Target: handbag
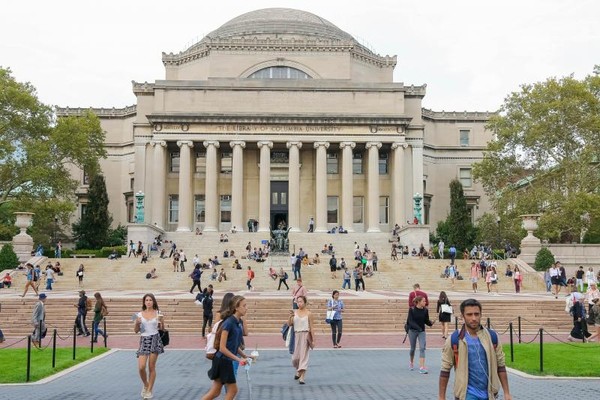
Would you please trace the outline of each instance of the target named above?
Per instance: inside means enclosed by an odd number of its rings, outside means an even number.
[[[163,330],[159,330],[159,335],[162,342],[163,346],[168,346],[170,342],[170,338],[169,331],[165,329]]]
[[[334,316],[336,311],[334,310],[327,310],[326,315],[326,323],[330,323],[334,320]]]
[[[441,304],[441,312],[444,313],[453,314],[453,310],[451,306],[448,304]]]

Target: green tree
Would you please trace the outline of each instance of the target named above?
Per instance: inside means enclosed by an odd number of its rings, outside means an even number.
[[[13,269],[19,265],[19,261],[17,256],[13,248],[12,244],[9,243],[4,245],[0,251],[0,271],[7,269]]]
[[[91,179],[88,194],[89,201],[87,205],[86,211],[78,223],[73,224],[73,231],[77,248],[94,249],[99,249],[104,246],[109,244],[109,234],[112,218],[108,211],[108,207],[109,201],[104,176],[100,174],[95,174]]]
[[[572,76],[561,78],[550,78],[545,81],[521,86],[521,90],[510,94],[505,100],[498,114],[491,118],[487,127],[495,134],[496,140],[489,143],[482,162],[475,164],[473,171],[474,178],[481,182],[497,213],[516,221],[520,214],[542,213],[537,235],[552,242],[578,240],[585,223],[580,216],[587,213],[592,214],[600,208],[600,101],[600,69],[598,65],[592,74],[579,81]]]
[[[442,228],[440,237],[444,238],[447,246],[454,245],[459,252],[472,246],[476,233],[472,223],[470,215],[468,211],[466,200],[462,185],[458,179],[455,179],[450,182],[450,213],[444,223],[438,226],[438,232]],[[444,233],[448,237],[443,237]]]
[[[536,270],[541,271],[545,271],[556,262],[554,256],[548,248],[544,247],[539,250],[536,256],[534,264]]]
[[[79,182],[72,178],[70,172],[74,166],[89,171],[97,171],[98,161],[106,154],[103,146],[105,135],[100,126],[99,119],[91,112],[85,112],[81,116],[56,119],[52,108],[38,100],[35,88],[29,83],[18,82],[12,75],[10,70],[0,67],[0,210],[10,207],[13,211],[31,211],[35,213],[32,231],[32,235],[35,241],[45,243],[49,240],[52,230],[48,230],[54,223],[54,218],[58,217],[61,224],[66,224],[75,208],[74,194]],[[0,220],[0,224],[8,226],[15,220],[10,216],[8,220]]]
[[[476,238],[474,242],[488,244],[492,245],[493,249],[504,249],[506,244],[509,243],[514,247],[518,247],[524,231],[519,225],[515,225],[513,220],[506,218],[498,218],[498,216],[489,213],[485,213],[477,220],[476,227]]]

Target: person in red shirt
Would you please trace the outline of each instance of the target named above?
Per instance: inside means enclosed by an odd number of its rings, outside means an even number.
[[[255,275],[250,266],[248,266],[247,277],[247,282],[246,284],[249,291],[251,291],[253,288],[252,283],[251,285],[253,278],[254,280]]]
[[[413,290],[409,295],[408,301],[409,307],[410,308],[414,307],[414,299],[418,296],[420,296],[424,298],[425,302],[425,307],[428,307],[429,303],[427,294],[424,292],[420,290],[420,285],[416,282],[413,286]]]

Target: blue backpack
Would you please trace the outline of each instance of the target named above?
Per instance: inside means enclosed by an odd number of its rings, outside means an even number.
[[[456,330],[452,333],[451,338],[451,344],[454,355],[454,366],[456,370],[458,363],[458,348],[459,340],[461,340],[465,337],[466,330],[463,326],[460,331]],[[483,328],[487,330],[490,335],[494,349],[496,349],[498,345],[498,336],[495,331],[490,329]]]

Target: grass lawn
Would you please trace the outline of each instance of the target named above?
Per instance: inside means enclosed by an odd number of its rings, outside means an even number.
[[[543,348],[543,365],[544,371],[540,373],[540,350],[539,343],[533,343],[529,344],[514,344],[514,362],[510,362],[510,345],[506,343],[503,347],[506,357],[506,366],[525,372],[529,374],[542,376],[546,375],[570,377],[600,377],[600,369],[598,369],[598,360],[600,360],[600,345],[597,343],[582,343],[578,344],[572,343],[567,344],[563,343],[544,343]]]
[[[89,347],[77,347],[76,354],[76,360],[73,360],[72,353],[72,347],[56,349],[56,367],[52,369],[52,348],[49,347],[42,351],[32,347],[31,358],[30,381],[36,381],[78,364],[89,359],[104,353],[110,349],[102,347],[94,348],[94,353],[91,353]],[[9,348],[0,350],[0,383],[22,383],[26,382],[27,355],[27,349],[23,348],[16,349]]]

